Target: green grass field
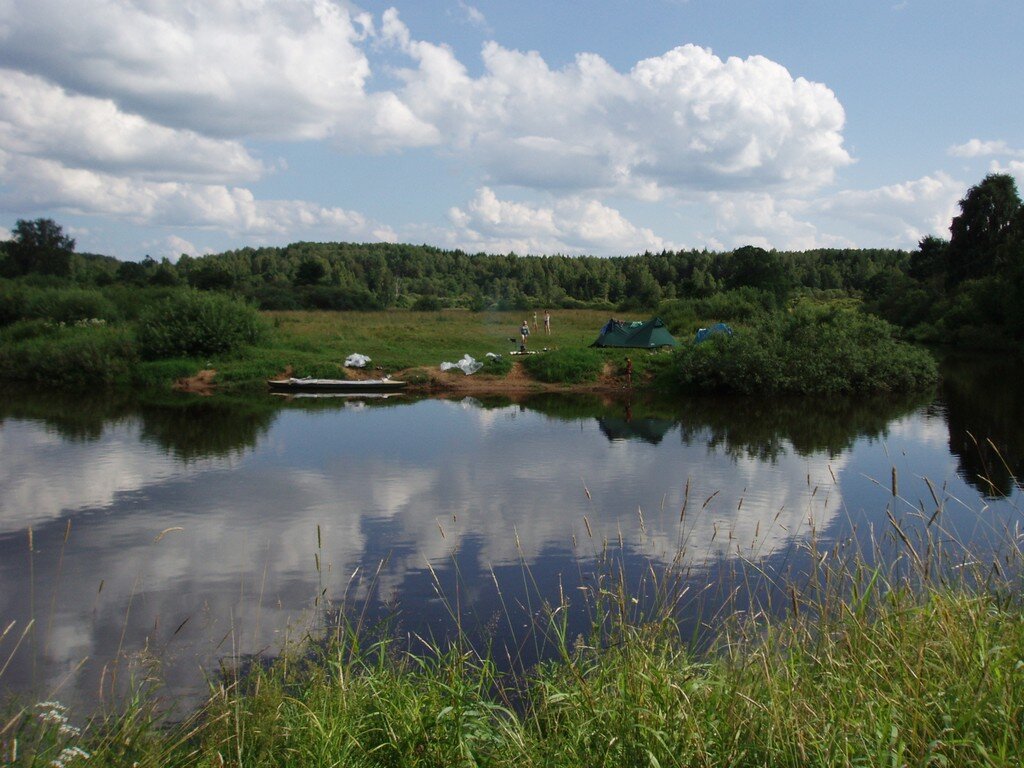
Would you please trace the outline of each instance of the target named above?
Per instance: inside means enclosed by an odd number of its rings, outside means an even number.
[[[520,325],[525,318],[531,324],[530,349],[557,349],[587,347],[597,337],[599,329],[608,318],[607,313],[583,310],[560,312],[552,316],[552,335],[545,336],[542,329],[533,328],[533,313],[475,313],[454,310],[427,313],[400,311],[382,312],[285,312],[267,313],[277,330],[278,344],[323,353],[328,351],[335,357],[342,359],[354,351],[369,355],[375,363],[391,369],[439,365],[442,360],[455,360],[467,353],[480,360],[488,352],[503,354],[518,348]]]
[[[296,311],[263,313],[272,327],[270,341],[263,347],[225,358],[192,362],[196,368],[211,367],[218,369],[218,383],[259,381],[282,372],[289,365],[296,376],[344,376],[343,360],[354,353],[370,356],[373,367],[390,374],[416,368],[437,369],[443,361],[455,362],[467,354],[482,362],[488,352],[505,356],[519,347],[519,327],[525,318],[531,326],[528,348],[532,350],[573,351],[588,348],[608,318],[607,311],[569,310],[552,313],[552,333],[545,336],[542,324],[543,311],[538,312],[539,330],[533,329],[533,312],[474,313],[458,309],[435,312],[390,311],[384,312],[346,312]],[[642,350],[620,350],[601,351],[600,357],[619,365],[628,353],[633,359],[637,377],[642,376],[652,355]],[[647,319],[629,316],[621,319]]]

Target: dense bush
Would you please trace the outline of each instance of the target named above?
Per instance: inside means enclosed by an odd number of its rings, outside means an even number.
[[[411,308],[415,311],[438,311],[442,309],[444,305],[442,301],[439,297],[435,296],[424,295],[417,298],[413,303]]]
[[[663,302],[658,306],[658,313],[672,332],[685,338],[692,337],[701,321],[718,321],[749,324],[762,323],[776,310],[776,298],[774,294],[753,288],[739,288],[701,298],[676,299]]]
[[[72,323],[83,320],[96,320],[111,321],[117,319],[118,313],[113,303],[98,290],[76,289],[53,289],[28,293],[26,297],[25,317],[45,319],[60,323]]]
[[[0,280],[0,326],[8,325],[25,318],[26,290],[22,284],[8,280]]]
[[[49,321],[40,319],[28,319],[19,321],[0,327],[0,343],[7,344],[24,341],[29,339],[47,336],[56,336],[61,332],[62,327]]]
[[[125,330],[107,326],[57,327],[51,325],[46,332],[31,335],[18,333],[18,329],[40,328],[38,320],[12,326],[0,347],[0,369],[4,369],[4,378],[58,385],[81,385],[125,381],[133,375],[138,357],[131,335]]]
[[[259,288],[255,293],[254,298],[259,308],[263,310],[279,311],[286,310],[300,310],[301,306],[291,286],[275,284],[269,284]]]
[[[309,285],[296,287],[296,296],[302,308],[309,309],[340,311],[370,311],[383,308],[380,301],[373,293],[360,286]]]
[[[39,319],[52,322],[69,324],[85,320],[113,321],[119,317],[119,310],[100,290],[69,287],[43,287],[32,285],[25,281],[16,282],[0,280],[0,327],[23,320]]]
[[[556,383],[580,383],[597,379],[603,368],[604,358],[600,353],[592,349],[568,349],[551,351],[541,354],[523,357],[523,365],[532,377],[541,381]]]
[[[114,305],[121,320],[131,322],[136,320],[151,307],[176,295],[181,292],[182,288],[159,286],[138,286],[115,283],[103,288],[103,295]]]
[[[937,377],[937,366],[930,354],[894,338],[892,326],[878,318],[846,309],[803,306],[752,329],[741,331],[732,336],[718,335],[701,344],[686,344],[675,353],[665,372],[670,388],[705,391],[729,391],[747,394],[772,393],[836,394],[840,393],[918,390],[933,385]]]
[[[267,331],[266,324],[255,310],[246,304],[219,294],[202,293],[189,290],[176,293],[143,313],[138,322],[138,337],[140,353],[147,359],[174,357],[202,356],[230,352],[246,345],[256,344],[264,338]]]

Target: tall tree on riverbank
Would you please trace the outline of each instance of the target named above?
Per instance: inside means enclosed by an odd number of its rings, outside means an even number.
[[[72,257],[75,247],[75,240],[64,234],[61,226],[51,219],[42,218],[31,221],[18,220],[12,232],[13,239],[7,248],[15,271],[19,274],[37,273],[64,276],[71,273]]]
[[[1004,247],[1011,236],[1021,208],[1021,201],[1013,177],[1007,174],[990,174],[979,184],[971,188],[959,203],[961,213],[953,219],[950,229],[951,237],[946,254],[946,283],[953,288],[966,280],[981,278],[990,274],[1005,263],[1007,255]]]

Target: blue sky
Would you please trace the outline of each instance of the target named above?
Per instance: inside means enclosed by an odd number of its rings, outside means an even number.
[[[53,217],[77,238],[79,249],[141,260],[303,240],[401,241],[474,251],[614,255],[679,248],[913,247],[924,234],[944,234],[965,190],[991,172],[1024,173],[1024,5],[1017,0],[943,0],[833,1],[677,0],[361,2],[334,0],[0,0],[0,226],[10,229],[18,218]]]

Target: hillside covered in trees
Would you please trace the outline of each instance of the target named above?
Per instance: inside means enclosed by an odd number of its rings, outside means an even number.
[[[282,247],[245,248],[196,258],[184,255],[175,263],[147,258],[138,263],[74,251],[74,243],[53,220],[18,221],[11,240],[1,244],[0,273],[7,286],[0,288],[0,325],[19,319],[11,298],[15,284],[53,287],[72,285],[85,288],[116,286],[167,288],[182,286],[233,294],[264,310],[317,309],[341,310],[465,308],[469,310],[585,307],[671,313],[674,300],[715,298],[723,320],[753,303],[767,310],[780,308],[796,294],[859,298],[865,309],[903,328],[910,339],[928,342],[951,342],[973,347],[1024,349],[1024,312],[1018,311],[1024,297],[1024,208],[1012,177],[993,173],[968,191],[950,228],[950,239],[928,235],[914,252],[888,249],[821,249],[798,252],[767,251],[750,245],[730,252],[668,251],[610,258],[470,253],[421,245],[381,243],[296,243]]]

